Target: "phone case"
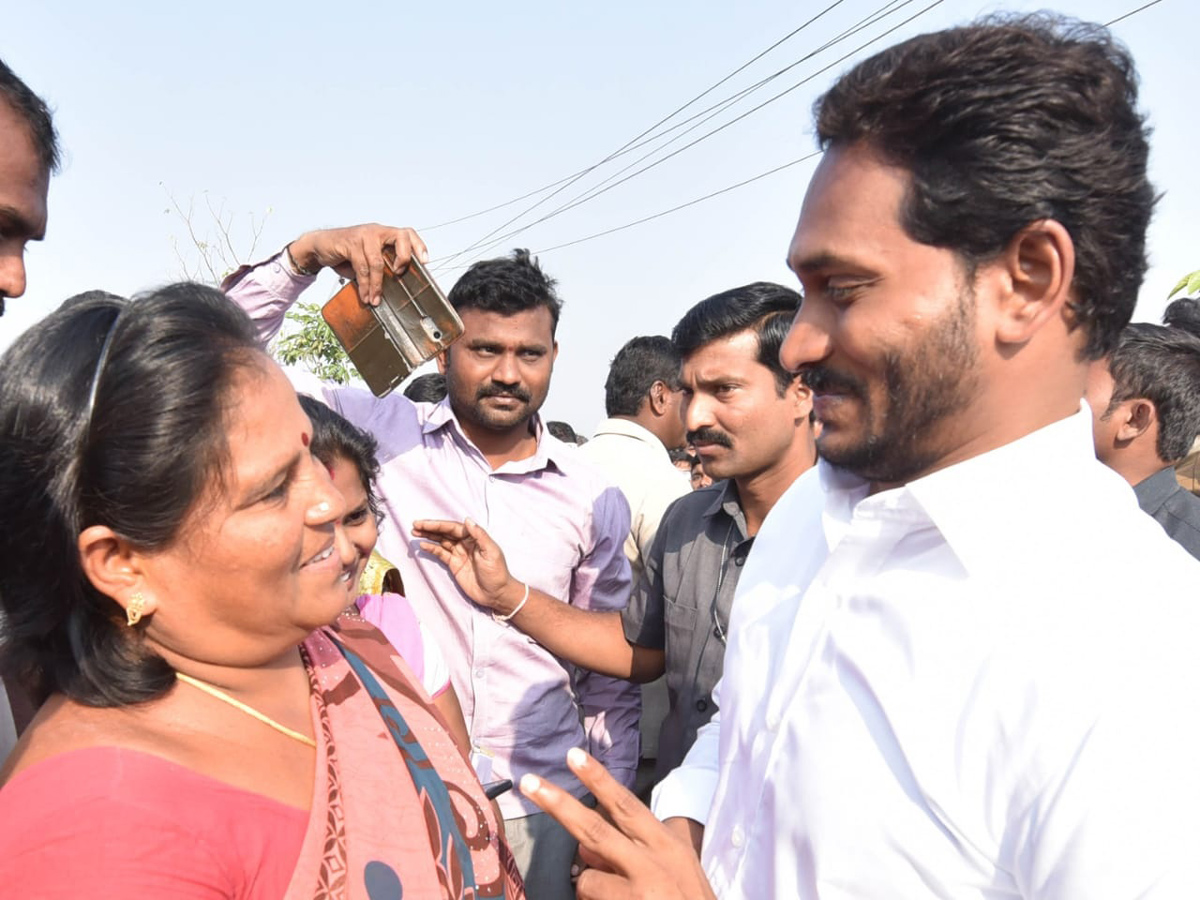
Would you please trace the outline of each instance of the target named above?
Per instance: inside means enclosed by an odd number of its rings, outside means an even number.
[[[382,301],[378,307],[362,305],[355,282],[349,282],[322,307],[322,315],[371,391],[379,398],[387,395],[416,368],[448,347],[462,334],[463,326],[460,318],[420,262],[413,258],[400,276],[384,277]]]

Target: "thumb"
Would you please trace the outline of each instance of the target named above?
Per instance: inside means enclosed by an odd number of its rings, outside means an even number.
[[[464,519],[464,526],[468,535],[476,544],[481,554],[486,557],[492,557],[498,548],[494,542],[483,528],[471,518]]]

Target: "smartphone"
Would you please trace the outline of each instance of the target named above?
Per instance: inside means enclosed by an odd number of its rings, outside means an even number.
[[[489,801],[494,799],[513,788],[513,783],[509,778],[504,780],[493,782],[483,785],[485,796]]]
[[[322,315],[370,390],[378,397],[386,396],[416,368],[450,346],[464,332],[461,320],[423,265],[413,257],[400,275],[384,275],[381,303],[376,307],[362,304],[356,282],[348,282],[322,307]]]

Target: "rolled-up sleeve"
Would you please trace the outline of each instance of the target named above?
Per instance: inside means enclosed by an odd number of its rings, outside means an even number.
[[[576,689],[584,717],[584,726],[589,752],[626,786],[633,787],[639,756],[641,700],[640,687],[628,681],[581,670],[576,676]],[[601,493],[594,506],[592,520],[592,544],[573,574],[570,602],[584,610],[617,611],[624,609],[629,600],[631,583],[630,567],[624,552],[624,542],[630,527],[630,511],[625,499],[617,488],[609,488]]]

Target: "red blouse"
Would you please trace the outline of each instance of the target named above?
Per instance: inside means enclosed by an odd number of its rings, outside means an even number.
[[[300,852],[309,816],[308,812],[226,784],[154,755],[118,747],[93,747],[60,754],[20,772],[0,790],[0,892],[9,897],[126,899],[131,897],[214,898],[281,898],[285,893]]]

